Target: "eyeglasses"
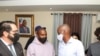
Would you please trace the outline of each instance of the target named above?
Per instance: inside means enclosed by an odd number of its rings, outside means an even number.
[[[11,32],[16,33],[18,33],[18,30],[11,30]]]

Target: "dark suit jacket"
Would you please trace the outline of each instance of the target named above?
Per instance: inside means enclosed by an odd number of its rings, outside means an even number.
[[[100,41],[93,43],[89,46],[87,54],[87,56],[100,56]]]
[[[0,40],[0,56],[12,56],[11,52],[9,50],[5,44]],[[21,44],[19,43],[15,43],[14,45],[17,56],[24,56]]]
[[[28,46],[31,44],[35,37],[36,36],[33,36],[29,38],[26,44],[24,49],[27,50]]]

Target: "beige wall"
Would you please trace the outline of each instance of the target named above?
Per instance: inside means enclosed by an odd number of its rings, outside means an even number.
[[[0,12],[0,21],[6,20],[10,20],[15,21],[15,14],[33,14],[34,16],[34,22],[35,26],[38,25],[39,25],[43,26],[47,28],[48,36],[48,41],[52,43],[52,30],[53,20],[52,16],[50,12]],[[23,49],[25,45],[28,39],[29,38],[25,37],[27,38],[21,37],[19,41],[19,43],[20,41],[23,47]]]
[[[98,26],[99,28],[100,26],[100,22],[99,22],[95,19],[98,19],[94,16],[93,15],[92,24],[92,34],[91,43],[92,43],[97,41],[95,34],[94,36],[94,32]]]
[[[35,26],[38,25],[45,26],[47,29],[48,34],[48,38],[49,42],[53,43],[51,42],[53,42],[52,39],[53,23],[53,15],[52,17],[51,12],[43,11],[44,12],[39,11],[41,12],[0,12],[0,21],[6,20],[10,20],[15,21],[15,14],[33,14],[34,16],[34,22]],[[92,42],[95,42],[96,40],[95,35],[94,37],[94,32],[96,27],[100,26],[100,22],[98,23],[96,22],[96,18],[94,15],[92,22],[92,38],[91,36],[92,40],[91,38]],[[23,49],[25,45],[28,39],[28,38],[21,37],[19,41],[19,43],[20,41],[23,47]],[[61,10],[60,13],[62,13]],[[66,10],[65,12],[67,13]],[[90,12],[93,13],[95,12]],[[82,11],[82,13],[83,13],[83,12]]]

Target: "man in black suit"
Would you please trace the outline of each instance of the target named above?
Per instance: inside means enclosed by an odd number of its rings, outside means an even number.
[[[0,56],[24,56],[23,53],[22,47],[20,43],[16,41],[20,40],[19,39],[19,36],[17,27],[15,23],[11,21],[2,21],[4,22],[0,22]]]

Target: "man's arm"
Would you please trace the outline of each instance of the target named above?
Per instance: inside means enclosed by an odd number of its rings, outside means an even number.
[[[52,49],[53,55],[51,56],[55,56],[55,51],[53,46],[53,51]]]
[[[30,44],[31,42],[32,44],[33,39],[34,41],[35,36],[31,36],[33,37],[30,37],[26,44],[24,49],[27,50],[27,49]]]
[[[77,51],[77,56],[85,56],[84,48],[82,43],[81,42],[78,44]]]
[[[91,49],[91,45],[88,49],[87,54],[87,56],[92,56]]]
[[[30,44],[27,50],[27,56],[35,56],[35,54],[34,47],[31,45]]]

